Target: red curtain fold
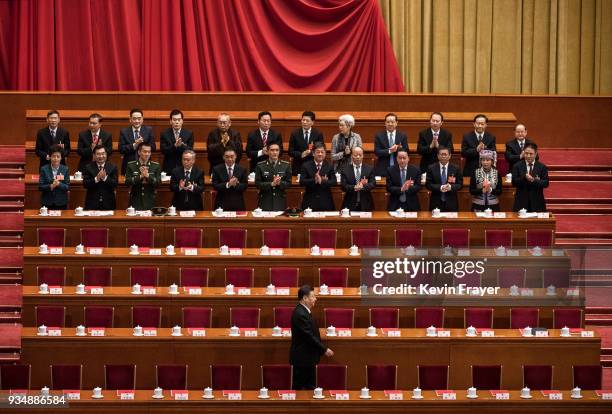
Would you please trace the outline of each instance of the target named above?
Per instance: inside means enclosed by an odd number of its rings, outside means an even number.
[[[123,90],[204,91],[403,91],[404,87],[377,0],[291,0],[148,0],[136,1],[106,0],[40,0],[0,1],[0,89],[41,90]]]

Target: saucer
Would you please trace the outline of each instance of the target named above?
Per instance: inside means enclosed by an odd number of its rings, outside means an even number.
[[[372,334],[366,334],[366,336],[371,337],[376,337],[379,335],[376,333]]]
[[[179,295],[179,292],[178,291],[174,292],[172,292],[168,291],[168,294],[173,295]]]
[[[165,397],[162,395],[160,396],[152,395],[152,398],[155,399],[162,399]]]
[[[422,396],[413,396],[410,398],[415,399],[419,400],[424,398],[424,396],[420,395]]]
[[[82,255],[87,253],[83,251],[80,252],[78,251],[75,251],[75,254]]]
[[[48,333],[37,333],[38,336],[48,336]]]
[[[129,252],[130,255],[138,255],[141,253],[137,252]]]
[[[268,396],[264,396],[258,395],[258,397],[256,398],[261,399],[268,399],[270,398],[269,394]]]
[[[75,336],[87,336],[87,333],[75,333]]]
[[[581,399],[584,397],[581,395],[579,396],[570,396],[571,399]]]
[[[49,291],[44,291],[44,292],[39,290],[38,293],[39,294],[49,294]]]
[[[466,398],[471,399],[477,399],[478,397],[478,395],[474,396],[466,395]]]
[[[176,333],[171,333],[171,336],[177,337],[182,336],[184,335],[182,333],[174,334]]]
[[[314,394],[312,398],[315,399],[325,399],[325,396],[314,396]]]
[[[144,336],[144,333],[138,334],[134,333],[131,335],[139,337]]]
[[[359,253],[349,253],[350,256],[358,256],[361,254]]]
[[[361,396],[361,394],[359,398],[362,399],[372,399],[372,396],[371,395],[365,396]]]
[[[105,397],[102,395],[97,396],[92,394],[91,397],[93,399],[101,399]]]
[[[532,395],[526,396],[520,395],[520,398],[525,399],[532,399],[533,397]]]
[[[467,334],[467,332],[465,336],[468,337],[476,337],[479,335],[475,334]]]
[[[178,214],[176,213],[167,213],[168,216],[175,216]]]
[[[205,399],[213,399],[215,398],[214,395],[206,396],[207,395],[202,395],[202,398]]]
[[[311,251],[311,256],[319,256],[322,254],[320,253],[312,253]]]
[[[167,255],[176,255],[176,252],[169,253],[171,252],[169,252],[164,253]]]

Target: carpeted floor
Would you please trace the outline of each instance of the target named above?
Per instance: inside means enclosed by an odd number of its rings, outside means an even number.
[[[600,202],[607,200],[612,200],[612,182],[603,181],[599,182],[563,181],[554,182],[553,180],[545,191],[546,200],[551,202],[566,203],[572,200],[582,200]]]
[[[607,165],[612,165],[612,149],[591,150],[577,149],[545,149],[543,148],[538,151],[541,161],[551,168],[557,165],[563,166],[570,165],[596,165],[600,166]]]
[[[562,233],[612,233],[612,215],[582,214],[556,214],[555,216],[557,221],[556,226],[556,231]]]

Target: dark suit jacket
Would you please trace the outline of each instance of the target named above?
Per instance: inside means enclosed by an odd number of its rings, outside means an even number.
[[[314,159],[312,159],[302,164],[300,175],[300,185],[305,187],[305,192],[302,201],[302,209],[310,208],[314,211],[332,211],[336,210],[332,194],[331,188],[337,184],[336,176],[334,172],[333,164],[324,160],[321,166],[320,176],[327,179],[322,181],[320,185],[315,182],[316,166]]]
[[[119,150],[123,157],[121,169],[121,174],[124,175],[126,169],[127,163],[136,159],[137,150],[135,149],[133,145],[135,141],[132,126],[120,130],[120,139]],[[151,149],[152,153],[156,150],[156,146],[152,127],[142,125],[140,128],[140,134],[143,138],[143,140],[151,145]]]
[[[70,152],[70,140],[68,130],[58,126],[56,133],[55,139],[52,138],[49,127],[42,128],[37,133],[35,151],[40,161],[39,168],[51,162],[45,158],[50,154],[50,149],[55,144],[64,144],[64,148],[62,152],[62,158],[61,163],[66,165],[66,158]]]
[[[168,128],[162,132],[160,136],[160,149],[164,156],[162,170],[168,174],[172,174],[175,167],[182,166],[182,155],[185,150],[189,149],[193,150],[194,142],[194,136],[192,131],[182,128],[181,129],[179,135],[182,139],[183,143],[180,147],[175,147],[175,141],[173,128]]]
[[[520,155],[522,151],[521,150],[517,139],[513,138],[506,143],[505,158],[508,164],[509,170],[511,172],[515,163],[521,161]],[[525,138],[525,142],[524,145],[530,144],[534,144],[534,142],[528,138]],[[536,157],[537,161],[539,157]]]
[[[298,128],[291,132],[288,152],[292,160],[292,175],[296,175],[301,172],[301,168],[304,163],[313,159],[312,153],[304,158],[300,155],[308,148],[308,144],[313,144],[317,142],[324,142],[323,134],[315,128],[311,128],[309,135],[308,143],[305,142],[303,131],[303,128]]]
[[[406,180],[413,180],[413,185],[405,192],[406,200],[403,204],[400,200],[402,183],[401,182],[401,173],[398,165],[395,165],[387,169],[387,178],[386,185],[389,196],[387,211],[394,211],[401,207],[406,211],[420,211],[420,205],[418,197],[418,193],[421,188],[421,176],[420,169],[417,167],[409,164],[406,169]]]
[[[41,191],[41,206],[66,206],[68,202],[68,196],[67,194],[70,188],[69,185],[70,180],[68,166],[60,164],[58,170],[58,174],[64,176],[63,180],[61,180],[59,185],[53,190],[49,189],[54,180],[53,172],[50,163],[40,168],[39,185],[39,191]]]
[[[321,356],[325,353],[327,348],[321,341],[318,325],[306,308],[302,304],[298,304],[293,312],[291,320],[291,342],[289,362],[292,366],[307,367],[311,367],[316,365],[319,361]]]
[[[194,164],[190,172],[189,182],[193,183],[194,187],[193,191],[181,190],[179,188],[180,180],[185,180],[185,170],[182,164],[172,169],[170,187],[174,194],[173,201],[173,205],[178,210],[194,210],[199,211],[203,210],[203,203],[202,194],[204,190],[204,174],[202,170]]]
[[[257,156],[258,152],[263,148],[263,143],[260,129],[259,128],[248,133],[248,137],[246,151],[250,161],[250,171],[254,172],[258,163],[268,159],[268,155]],[[278,132],[272,129],[268,129],[267,144],[276,143],[280,145],[280,152],[282,156],[283,148],[282,135]]]
[[[246,169],[241,166],[236,162],[232,173],[238,180],[238,184],[234,187],[225,188],[229,180],[226,164],[224,163],[216,165],[213,170],[212,181],[213,187],[216,192],[216,196],[214,204],[214,210],[220,207],[227,211],[246,211],[244,195],[248,185],[248,173]]]
[[[353,165],[351,164],[345,166],[341,173],[341,181],[342,189],[345,194],[343,201],[342,207],[354,211],[357,203],[358,193],[360,194],[361,211],[374,211],[374,203],[372,195],[372,191],[376,185],[373,167],[362,163],[361,168],[361,177],[356,179]],[[353,189],[357,183],[362,178],[367,178],[368,183],[359,191],[357,192]]]
[[[527,173],[527,164],[524,160],[515,164],[512,170],[512,184],[516,189],[513,210],[518,211],[524,208],[529,212],[546,212],[546,204],[543,190],[549,186],[549,180],[547,167],[543,164],[537,161],[534,162],[532,176],[537,178],[530,184],[525,177]]]
[[[221,132],[219,128],[215,128],[208,134],[207,141],[207,155],[210,167],[210,172],[212,172],[214,167],[224,163],[223,154],[226,147],[230,147],[233,148],[236,154],[236,158],[235,162],[239,165],[243,152],[243,147],[241,137],[239,132],[230,128],[228,131],[229,140],[226,146],[223,146],[221,142]]]
[[[94,182],[98,172],[98,168],[96,162],[91,162],[84,167],[83,176],[83,183],[87,191],[84,209],[89,210],[116,210],[115,189],[118,182],[118,172],[116,166],[106,161],[104,169],[106,171],[107,177],[105,181]]]
[[[377,159],[374,171],[375,176],[385,176],[388,168],[390,165],[389,143],[387,130],[376,132],[374,139],[374,151]],[[408,152],[408,148],[407,135],[399,130],[395,130],[394,142]],[[393,155],[396,164],[397,162],[397,151]]]
[[[90,130],[84,130],[79,133],[77,152],[81,156],[79,163],[78,170],[82,172],[87,164],[93,161],[93,151],[91,147],[93,140],[92,134]],[[98,145],[102,145],[106,148],[107,158],[109,160],[112,152],[112,135],[110,132],[100,129],[98,136]]]
[[[475,131],[471,131],[463,135],[461,155],[465,159],[463,172],[463,176],[471,176],[473,172],[479,165],[479,153],[476,149],[478,145],[478,140]],[[486,131],[483,133],[483,141],[486,149],[496,151],[496,140],[495,136]]]
[[[429,148],[433,139],[433,134],[430,127],[419,132],[419,138],[417,146],[417,153],[421,155],[420,168],[422,173],[426,173],[427,168],[430,164],[438,162],[437,156],[438,148]],[[441,128],[438,135],[438,139],[439,145],[449,148],[452,154],[454,151],[451,132],[445,129]]]
[[[441,193],[440,188],[442,184],[441,182],[440,167],[439,163],[435,163],[430,165],[427,170],[426,186],[431,192],[429,209],[430,211],[436,208],[439,208],[444,211],[441,199]],[[455,183],[451,185],[451,191],[446,192],[446,211],[458,211],[458,205],[457,192],[463,187],[463,177],[459,168],[456,165],[448,163],[447,166],[447,180],[454,175],[455,179]]]

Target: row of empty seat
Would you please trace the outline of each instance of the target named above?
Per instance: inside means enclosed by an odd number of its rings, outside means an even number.
[[[365,386],[372,390],[397,390],[398,366],[393,364],[365,365]],[[57,390],[82,390],[82,365],[50,365],[50,380],[51,388]],[[210,365],[210,386],[216,390],[242,390],[242,365]],[[114,390],[132,390],[136,388],[136,365],[104,365],[104,388]],[[189,365],[156,365],[156,386],[172,390],[184,390],[189,388],[188,375]],[[449,365],[417,365],[418,386],[423,390],[445,390],[449,388]],[[503,365],[471,365],[471,385],[478,389],[500,390],[503,386]],[[348,369],[346,365],[319,364],[316,368],[316,385],[327,390],[347,390],[347,373]],[[283,364],[261,366],[261,386],[273,390],[292,390],[292,366]],[[533,390],[551,390],[554,384],[554,365],[522,365],[523,385]],[[30,389],[30,364],[0,366],[0,389]],[[584,390],[601,390],[602,370],[600,365],[573,365],[573,385]]]
[[[203,246],[203,230],[198,228],[174,228],[174,246],[178,248],[198,248]],[[470,248],[470,229],[456,228],[446,228],[441,231],[441,247],[450,246],[454,248]],[[248,230],[244,228],[219,228],[218,232],[219,236],[219,246],[225,245],[231,248],[246,248]],[[380,247],[380,229],[362,228],[364,229],[351,229],[351,245],[355,245],[361,248],[371,248]],[[81,238],[81,244],[87,247],[109,247],[109,228],[80,228]],[[263,243],[271,248],[291,248],[291,229],[261,229]],[[136,245],[140,247],[154,247],[155,229],[151,228],[126,228],[126,246]],[[394,230],[395,240],[395,246],[388,247],[422,247],[423,235],[423,229],[407,228]],[[44,244],[55,247],[65,247],[66,228],[41,227],[37,229],[38,245]],[[337,229],[308,229],[309,247],[316,245],[322,248],[336,248]],[[501,246],[508,248],[513,247],[513,230],[494,229],[496,230],[485,230],[485,247],[494,248]],[[526,229],[526,248],[538,246],[544,248],[553,247],[554,237],[552,230],[534,229]]]
[[[213,307],[182,307],[182,321],[172,321],[184,328],[212,328]],[[162,308],[157,306],[131,306],[131,326],[152,327],[162,327]],[[114,324],[114,306],[84,306],[84,321],[86,327],[112,328]],[[415,307],[414,312],[414,328],[426,328],[432,326],[439,328],[445,327],[445,309],[441,307]],[[242,328],[259,328],[261,311],[260,307],[230,307],[229,312],[230,325]],[[378,328],[400,328],[400,308],[376,307],[369,309],[369,325]],[[66,310],[65,306],[41,305],[35,308],[37,326],[64,327],[66,319]],[[333,326],[337,328],[354,328],[355,308],[323,308],[324,326]],[[491,329],[494,325],[494,308],[464,308],[464,327],[472,326],[476,328]],[[565,327],[582,328],[583,310],[578,308],[553,308],[553,330]],[[540,326],[539,308],[510,308],[510,329]],[[291,328],[291,318],[294,308],[290,306],[273,307],[273,326],[284,328]]]

